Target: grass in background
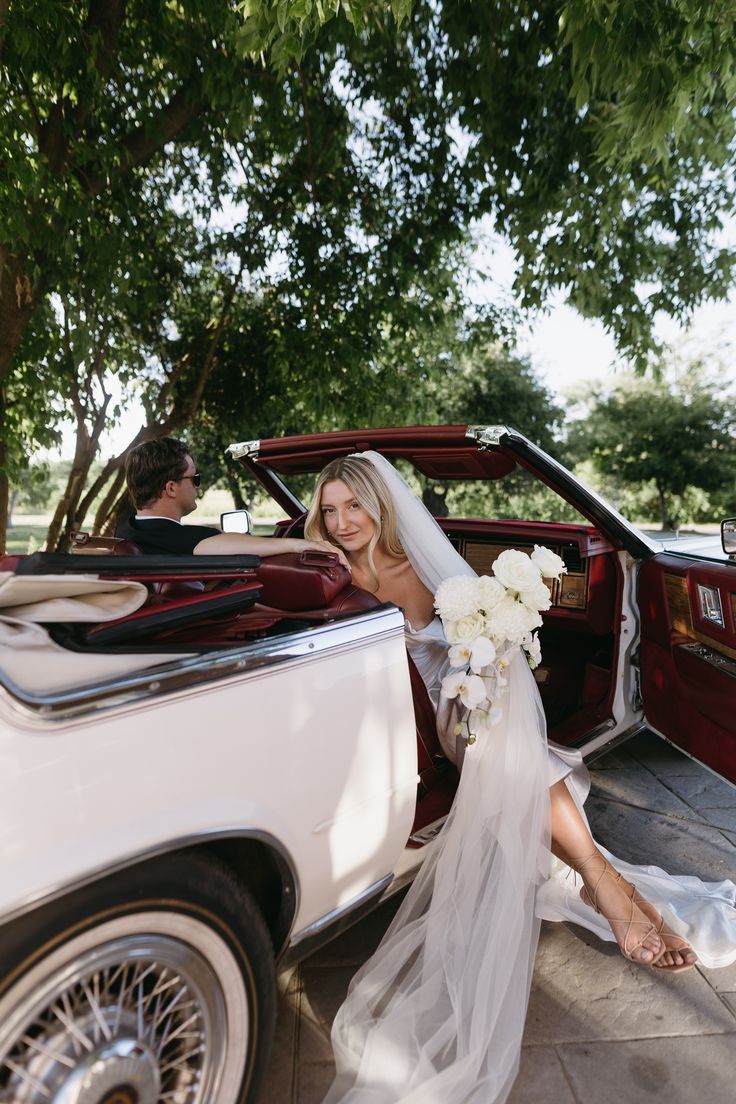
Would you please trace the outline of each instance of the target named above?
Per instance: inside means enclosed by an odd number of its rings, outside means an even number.
[[[48,524],[27,524],[20,518],[8,531],[6,545],[8,555],[26,554],[38,550],[45,540]]]

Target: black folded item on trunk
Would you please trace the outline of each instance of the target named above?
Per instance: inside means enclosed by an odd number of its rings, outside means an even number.
[[[200,579],[233,576],[243,573],[248,574],[260,565],[260,557],[251,555],[149,555],[112,556],[107,554],[95,555],[38,552],[21,559],[14,572],[19,575],[76,574],[91,574],[114,578],[159,580],[169,578],[180,579],[184,577]]]
[[[171,600],[161,605],[145,606],[124,618],[92,627],[85,630],[84,637],[87,644],[111,645],[156,638],[157,633],[170,631],[196,622],[203,618],[209,619],[228,616],[247,610],[254,605],[260,595],[261,587],[256,580],[235,583],[226,588]]]

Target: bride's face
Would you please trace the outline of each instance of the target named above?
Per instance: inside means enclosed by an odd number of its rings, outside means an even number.
[[[366,547],[375,533],[375,523],[359,503],[348,486],[341,480],[335,480],[325,483],[322,489],[320,504],[321,513],[326,531],[348,554],[355,553]]]

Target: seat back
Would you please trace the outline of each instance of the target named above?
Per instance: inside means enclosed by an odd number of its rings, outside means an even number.
[[[85,532],[75,531],[70,534],[70,543],[69,550],[72,555],[144,555],[143,551],[137,544],[123,538],[92,535]]]

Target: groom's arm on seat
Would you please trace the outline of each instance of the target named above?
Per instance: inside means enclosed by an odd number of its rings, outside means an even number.
[[[287,553],[300,553],[306,551],[316,551],[336,554],[343,565],[350,569],[346,556],[341,549],[325,541],[286,537],[261,537],[243,534],[229,533],[220,533],[201,540],[192,551],[196,555],[214,555],[247,554],[258,556],[262,558]]]

